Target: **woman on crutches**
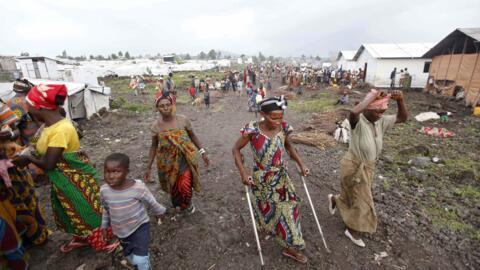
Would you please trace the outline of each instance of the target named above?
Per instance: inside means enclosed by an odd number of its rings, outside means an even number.
[[[306,263],[308,258],[299,251],[304,249],[305,245],[300,228],[298,203],[300,199],[296,195],[293,184],[288,175],[285,162],[283,156],[286,150],[290,156],[299,166],[302,174],[306,176],[309,172],[300,158],[297,152],[290,142],[289,137],[293,130],[283,119],[287,103],[283,96],[265,99],[260,104],[260,110],[263,120],[250,122],[241,131],[241,135],[232,149],[236,165],[239,170],[243,184],[251,187],[253,209],[255,213],[256,220],[261,230],[273,236],[283,248],[282,254],[301,263]],[[243,165],[241,151],[250,142],[254,159],[252,177],[247,173]]]

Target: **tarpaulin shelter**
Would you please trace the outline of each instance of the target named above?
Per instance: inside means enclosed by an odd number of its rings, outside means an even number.
[[[428,92],[439,93],[445,96],[453,96],[460,87],[465,91],[464,95],[467,106],[475,106],[480,100],[480,28],[458,28],[448,35],[423,55],[427,58],[432,58],[432,62],[429,70],[429,79],[426,88]]]
[[[106,87],[81,83],[45,80],[33,79],[27,79],[35,85],[42,84],[63,84],[67,87],[68,93],[68,97],[65,103],[64,108],[67,114],[67,117],[71,119],[81,119],[86,118],[88,119],[103,108],[109,110],[109,102],[111,91],[110,87]],[[9,89],[3,89],[0,94],[5,100],[13,96],[13,83],[10,83]]]

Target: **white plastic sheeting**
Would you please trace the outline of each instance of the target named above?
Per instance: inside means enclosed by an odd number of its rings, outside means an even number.
[[[68,97],[64,104],[69,105],[64,107],[67,113],[67,117],[74,119],[85,118],[89,119],[93,115],[103,108],[109,109],[109,98],[112,90],[108,87],[104,87],[96,85],[92,85],[81,83],[45,80],[37,79],[32,79],[26,78],[35,85],[42,84],[65,84],[68,92]],[[3,100],[6,100],[14,95],[13,88],[13,83],[0,84],[0,94]],[[3,92],[2,89],[6,89]]]
[[[424,112],[415,116],[415,119],[420,122],[431,120],[440,119],[440,116],[435,112]]]
[[[136,59],[132,60],[106,61],[99,61],[95,60],[89,61],[82,61],[77,69],[83,69],[98,74],[98,77],[105,76],[114,73],[120,76],[142,75],[151,73],[153,75],[166,75],[172,71],[200,71],[212,69],[218,66],[221,67],[226,67],[230,66],[231,61],[227,59],[215,60],[189,60],[182,64],[162,63],[158,60],[142,59]]]

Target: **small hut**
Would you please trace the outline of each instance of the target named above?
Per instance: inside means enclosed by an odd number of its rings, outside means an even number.
[[[460,94],[464,96],[467,106],[475,106],[480,100],[480,56],[479,52],[480,46],[480,28],[458,28],[447,36],[422,56],[425,58],[433,58],[429,68],[429,77],[426,88],[427,92],[449,96],[456,96]]]

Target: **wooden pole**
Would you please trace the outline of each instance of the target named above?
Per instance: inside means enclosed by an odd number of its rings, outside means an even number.
[[[456,48],[457,42],[457,40],[455,40],[453,48],[451,52],[447,67],[444,78],[444,87],[446,86],[446,82],[449,69],[452,57],[453,57],[453,54]]]
[[[469,36],[465,37],[464,45],[463,48],[461,57],[460,62],[455,78],[455,86],[458,84],[456,83],[460,69],[462,65],[463,57],[465,53],[467,45],[468,37]]]
[[[467,95],[470,89],[470,85],[473,79],[478,62],[478,61],[480,54],[478,51],[478,47],[477,49],[477,53],[475,61],[475,64],[471,73],[471,75],[468,83],[465,89],[466,93]],[[480,96],[480,88],[479,91],[479,95],[475,98],[473,106],[475,107],[476,103],[477,103]],[[467,102],[467,99],[464,100]],[[467,105],[469,105],[468,103]]]

